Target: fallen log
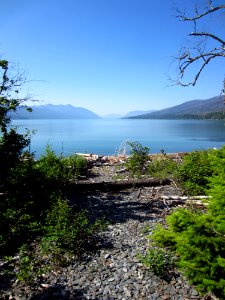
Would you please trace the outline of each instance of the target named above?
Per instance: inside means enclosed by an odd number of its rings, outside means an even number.
[[[66,186],[66,191],[71,192],[75,192],[80,191],[82,192],[99,190],[102,191],[110,191],[121,190],[131,188],[137,188],[145,186],[152,186],[169,185],[172,181],[169,179],[155,180],[157,179],[138,179],[140,180],[135,179],[131,179],[129,180],[125,180],[105,182],[89,182],[91,181],[84,182],[86,181],[80,182],[73,182]]]

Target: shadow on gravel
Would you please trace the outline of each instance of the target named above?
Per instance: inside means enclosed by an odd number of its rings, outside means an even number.
[[[7,291],[11,289],[13,276],[8,275],[4,274],[0,274],[0,297],[1,297],[1,293],[5,291]],[[2,299],[7,299],[8,298],[4,298]],[[3,298],[0,298],[1,299]]]
[[[111,223],[121,223],[125,222],[129,220],[136,220],[142,222],[149,221],[161,216],[166,208],[165,204],[159,199],[155,198],[156,199],[139,198],[139,190],[129,190],[117,192],[98,192],[98,191],[91,193],[79,193],[67,195],[68,199],[70,200],[76,211],[87,210],[90,220],[93,221],[97,219],[103,219]]]
[[[81,289],[75,289],[71,292],[65,289],[65,286],[57,284],[55,285],[50,287],[44,290],[29,298],[31,300],[74,300],[85,300],[88,299],[84,296],[85,290]]]

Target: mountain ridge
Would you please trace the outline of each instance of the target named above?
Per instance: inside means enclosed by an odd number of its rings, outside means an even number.
[[[222,96],[216,96],[211,98],[203,100],[191,100],[178,105],[160,110],[150,113],[147,114],[130,117],[127,118],[132,119],[166,119],[199,118],[204,118],[207,114],[211,115],[210,114],[219,112],[223,113],[225,109],[224,101]]]
[[[72,105],[68,104],[63,105],[63,104],[56,105],[52,104],[48,104],[44,105],[28,106],[32,108],[32,112],[30,114],[24,107],[20,107],[16,112],[10,112],[9,115],[12,119],[99,119],[102,118],[95,113],[88,109],[80,107],[76,107]]]

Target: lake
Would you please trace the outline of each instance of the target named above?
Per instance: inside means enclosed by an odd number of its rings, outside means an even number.
[[[225,142],[225,132],[224,121],[214,120],[147,120],[109,119],[67,120],[13,120],[11,125],[17,125],[19,133],[24,133],[26,127],[30,130],[36,130],[35,134],[31,136],[31,142],[30,149],[38,157],[44,153],[46,145],[50,144],[53,150],[58,154],[69,155],[75,153],[91,153],[103,155],[113,155],[118,154],[118,151],[123,151],[126,141],[137,141],[150,148],[150,153],[159,153],[162,148],[168,153],[192,151],[193,150],[213,148],[220,148]]]

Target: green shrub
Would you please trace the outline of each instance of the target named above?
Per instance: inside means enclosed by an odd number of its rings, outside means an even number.
[[[15,167],[11,169],[5,181],[4,192],[0,197],[0,230],[2,238],[0,244],[0,253],[15,250],[24,243],[33,239],[37,232],[41,233],[41,228],[40,224],[44,220],[43,216],[50,207],[51,203],[51,191],[46,186],[46,180],[41,173],[35,169],[35,161],[31,158],[27,160],[21,160]]]
[[[178,169],[177,163],[170,159],[164,158],[166,157],[162,155],[154,158],[150,163],[148,168],[149,174],[149,175],[154,177],[156,178],[163,179],[167,177],[171,177],[175,178],[176,177],[177,167]]]
[[[148,147],[144,147],[138,142],[128,142],[128,144],[130,147],[130,155],[127,160],[125,164],[125,166],[132,175],[132,176],[136,176],[140,177],[145,171],[145,167],[146,163],[149,159],[148,152],[149,154],[149,149]]]
[[[7,179],[8,174],[12,168],[14,168],[20,161],[21,156],[24,150],[24,148],[28,146],[30,142],[29,138],[25,135],[18,134],[14,128],[12,128],[9,132],[5,132],[0,139],[0,186],[5,184],[5,180]]]
[[[86,247],[95,232],[103,228],[103,223],[98,220],[91,224],[88,219],[85,211],[81,212],[75,214],[68,204],[68,201],[59,198],[53,205],[51,209],[48,213],[46,219],[45,228],[45,232],[41,244],[44,251],[52,254],[57,253],[60,251],[65,251],[73,253],[79,254],[84,247]]]
[[[36,164],[36,168],[41,172],[43,173],[46,178],[49,182],[53,182],[64,183],[66,175],[64,172],[64,167],[61,158],[55,155],[54,151],[51,149],[50,145],[47,145],[45,150],[45,154],[40,157]]]
[[[171,253],[170,252],[163,249],[156,247],[158,248],[150,248],[144,256],[139,257],[142,263],[143,263],[156,275],[168,281],[171,279],[175,265],[175,261]]]
[[[182,175],[195,186],[195,192],[207,184],[207,189],[204,189],[211,198],[206,211],[182,209],[178,209],[166,218],[166,227],[159,225],[155,230],[151,238],[157,245],[167,247],[174,251],[178,257],[178,265],[191,282],[197,286],[202,293],[212,292],[220,299],[225,299],[225,179],[225,146],[220,149],[194,153],[187,157],[182,168]],[[199,179],[197,178],[198,173]]]
[[[167,217],[167,227],[158,226],[151,237],[156,244],[167,247],[174,251],[178,257],[178,265],[183,272],[187,276],[191,283],[196,285],[200,291],[204,293],[208,292],[212,292],[222,300],[225,296],[225,185],[224,181],[225,171],[225,165],[221,169],[221,174],[214,177],[210,180],[211,184],[210,195],[213,196],[206,212],[197,211],[193,211],[186,209],[179,209]]]
[[[189,195],[198,195],[205,194],[208,188],[209,181],[209,177],[213,175],[214,169],[211,163],[211,159],[212,155],[210,151],[194,151],[185,156],[183,161],[180,165],[178,169],[178,178],[181,183],[181,185],[184,189]]]
[[[219,149],[216,149],[209,151],[210,165],[212,166],[214,174],[213,172],[213,174],[217,175],[221,174],[222,171],[223,173],[223,167],[225,164],[225,145]]]
[[[13,267],[16,277],[18,281],[25,282],[28,284],[33,284],[34,280],[39,276],[49,270],[50,270],[50,266],[46,266],[46,264],[44,264],[44,260],[42,257],[38,256],[35,248],[31,247],[30,248],[26,245],[24,245],[20,248],[19,253],[19,257],[17,261],[10,263]]]
[[[72,180],[76,179],[79,175],[82,175],[86,173],[87,169],[87,162],[85,158],[79,155],[75,154],[64,158],[62,159],[62,163],[63,163],[66,175],[68,180]]]
[[[87,164],[85,158],[82,157],[78,155],[73,155],[63,158],[57,156],[48,144],[46,148],[45,154],[41,156],[36,165],[37,169],[40,170],[49,181],[52,182],[56,183],[60,185],[67,183],[69,180],[73,180],[74,179],[79,175],[83,174],[86,170]]]
[[[0,230],[1,234],[0,239],[0,253],[7,253],[11,249],[15,249],[23,244],[32,240],[39,234],[43,234],[43,226],[47,212],[56,198],[61,194],[61,187],[71,179],[85,169],[86,163],[83,158],[76,156],[69,157],[64,159],[58,158],[48,145],[46,150],[46,154],[41,157],[39,161],[35,161],[32,156],[28,156],[24,159],[18,160],[17,164],[8,171],[8,175],[4,184],[4,193],[0,197]]]
[[[68,202],[59,197],[58,200],[53,202],[51,209],[47,212],[45,220],[42,225],[43,229],[42,235],[36,238],[29,246],[25,244],[20,248],[19,255],[17,260],[13,260],[11,256],[6,259],[9,261],[8,272],[16,276],[19,281],[23,281],[29,284],[33,283],[36,278],[43,273],[54,270],[66,265],[74,255],[79,256],[83,251],[88,250],[89,245],[97,231],[101,230],[106,226],[102,221],[98,220],[91,224],[88,219],[85,211],[77,213],[74,213],[71,207],[69,207]]]

